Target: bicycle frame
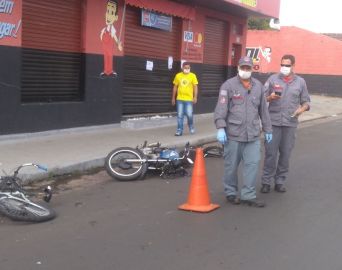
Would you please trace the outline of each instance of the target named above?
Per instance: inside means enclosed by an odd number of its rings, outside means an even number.
[[[21,184],[21,180],[18,176],[20,170],[25,167],[33,166],[42,170],[46,171],[47,169],[41,165],[32,163],[26,163],[21,165],[15,169],[12,175],[8,175],[0,177],[0,213],[14,220],[18,221],[35,222],[41,222],[53,219],[56,215],[55,211],[46,205],[42,202],[31,201],[31,196],[28,196],[26,191]],[[49,202],[52,196],[51,186],[49,186],[44,189],[44,195],[43,199],[45,202]]]

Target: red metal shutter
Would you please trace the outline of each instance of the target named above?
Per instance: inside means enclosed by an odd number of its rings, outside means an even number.
[[[226,80],[227,74],[227,67],[228,37],[227,22],[219,20],[212,18],[206,18],[205,26],[204,45],[204,59],[203,72],[201,86],[201,95],[205,97],[215,97],[218,95],[218,91],[222,83]]]
[[[23,23],[22,30],[22,90],[21,98],[22,102],[46,102],[69,101],[76,101],[82,99],[81,84],[82,61],[81,50],[81,40],[82,32],[81,28],[82,18],[82,0],[61,0],[57,1],[35,0],[23,0],[22,19]]]
[[[173,23],[171,32],[141,26],[141,9],[131,7],[127,6],[125,21],[125,55],[147,57],[159,59],[167,59],[168,56],[173,56],[173,58],[179,60],[180,56],[181,30],[181,21],[178,17],[173,17]]]
[[[23,15],[22,13],[23,24],[22,47],[54,51],[73,52],[80,52],[81,36],[80,27],[81,29],[82,8],[81,4],[82,0],[61,0],[57,1],[35,0],[23,0]]]
[[[181,35],[181,19],[173,16],[172,31],[170,32],[141,26],[141,11],[140,9],[127,6],[125,21],[125,34],[124,49],[125,53],[124,68],[125,71],[123,85],[123,113],[126,115],[131,114],[154,113],[168,112],[174,110],[171,104],[172,82],[176,72],[179,70]],[[146,60],[153,61],[153,71],[146,71]],[[174,62],[172,70],[168,70],[168,57],[172,55]]]

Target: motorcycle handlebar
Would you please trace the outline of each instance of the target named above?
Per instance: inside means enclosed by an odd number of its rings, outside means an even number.
[[[155,143],[151,143],[146,146],[150,147],[159,147],[160,145],[160,143],[158,142],[153,142]]]

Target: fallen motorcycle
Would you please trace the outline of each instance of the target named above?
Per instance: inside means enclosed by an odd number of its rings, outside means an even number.
[[[160,172],[160,176],[164,178],[187,175],[186,167],[195,163],[191,157],[193,154],[193,149],[188,142],[185,146],[184,150],[179,152],[176,148],[161,147],[159,142],[148,144],[146,140],[143,145],[135,148],[127,147],[122,147],[115,149],[108,154],[105,160],[105,169],[110,176],[120,181],[127,181],[141,179],[145,176],[148,170]]]

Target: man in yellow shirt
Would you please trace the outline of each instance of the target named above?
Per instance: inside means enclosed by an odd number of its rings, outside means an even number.
[[[190,71],[190,62],[184,62],[182,66],[182,72],[177,73],[173,81],[174,86],[172,96],[172,105],[177,105],[177,130],[174,136],[181,136],[183,132],[183,125],[184,115],[187,116],[190,135],[195,133],[193,122],[193,104],[197,103],[198,86],[198,81],[196,75]]]

